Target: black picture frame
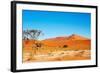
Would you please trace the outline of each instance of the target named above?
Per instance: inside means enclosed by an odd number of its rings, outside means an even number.
[[[78,68],[82,68],[97,67],[98,65],[98,48],[97,50],[98,42],[98,36],[97,38],[98,34],[98,29],[97,31],[98,25],[97,27],[98,23],[98,7],[96,6],[84,5],[80,5],[68,4],[64,4],[50,3],[36,2],[32,2],[18,1],[12,1],[11,4],[11,70],[12,72],[16,72],[31,71],[37,71],[48,70],[63,69],[69,69]],[[96,10],[96,20],[95,18],[96,22],[95,25],[96,23],[95,27],[96,25],[96,36],[95,34],[96,38],[96,44],[95,42],[96,48],[96,61],[95,59],[96,64],[95,65],[91,65],[79,66],[63,67],[59,67],[45,68],[31,69],[25,69],[17,70],[16,67],[17,67],[16,60],[17,55],[16,54],[16,46],[17,48],[16,39],[16,25],[17,27],[16,22],[16,16],[17,18],[16,11],[16,5],[19,4],[30,4],[43,5],[58,6],[62,6],[75,7],[90,8],[95,8]]]

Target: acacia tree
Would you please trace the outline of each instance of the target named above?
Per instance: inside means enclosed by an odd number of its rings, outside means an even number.
[[[37,42],[36,41],[41,34],[43,34],[42,31],[38,30],[33,30],[35,29],[31,30],[24,30],[23,33],[23,40],[34,40],[35,41],[35,45],[34,43],[32,48],[36,47],[35,48],[34,50],[35,50],[34,54],[36,54],[36,49],[37,51],[39,47],[40,48],[42,44],[43,43]]]
[[[42,31],[38,30],[24,30],[23,33],[23,40],[35,40],[33,41],[37,40],[40,35],[43,34]],[[38,43],[40,42],[36,43],[35,44],[36,48],[39,47],[41,47],[42,43]]]

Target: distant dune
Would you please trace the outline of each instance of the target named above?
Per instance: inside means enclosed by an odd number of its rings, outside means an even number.
[[[49,38],[42,41],[49,40],[56,40],[54,41],[59,40],[90,40],[90,39],[76,34],[71,34],[73,35],[61,37]]]
[[[80,49],[90,49],[91,42],[90,44],[91,40],[82,36],[77,35],[75,34],[71,34],[73,35],[66,37],[68,36],[64,37],[58,37],[46,39],[41,41],[35,40],[23,40],[23,45],[26,47],[28,47],[31,46],[29,47],[34,46],[32,45],[38,42],[41,42],[44,46],[53,47],[60,47],[67,46],[71,48],[71,49],[75,48]]]
[[[42,40],[42,44],[43,43],[48,46],[57,47],[63,47],[65,45],[72,48],[85,49],[90,49],[90,43],[91,45],[90,40],[90,39],[77,35],[74,34],[68,37],[58,37],[44,40]]]

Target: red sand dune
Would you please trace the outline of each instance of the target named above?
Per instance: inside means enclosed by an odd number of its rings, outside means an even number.
[[[90,39],[77,35],[74,34],[68,37],[58,37],[50,39],[43,40],[42,43],[43,43],[48,46],[57,47],[64,47],[62,46],[66,45],[72,48],[80,48],[85,49],[89,48],[91,43],[90,44]]]
[[[65,45],[69,46],[67,47],[75,48],[84,49],[88,49],[86,48],[90,49],[90,47],[91,43],[89,42],[91,42],[90,39],[77,35],[74,34],[68,37],[59,37],[47,39],[41,41],[31,40],[23,40],[23,46],[26,47],[32,47],[34,43],[35,44],[37,42],[41,42],[44,46],[53,47],[63,47]]]

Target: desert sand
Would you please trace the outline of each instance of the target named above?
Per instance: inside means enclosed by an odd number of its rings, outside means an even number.
[[[59,37],[51,38],[39,41],[40,40],[23,40],[23,61],[24,63],[31,62],[38,62],[53,61],[62,61],[77,60],[87,60],[91,59],[91,40],[87,38],[77,35],[74,34],[68,37],[64,36],[66,37]]]

